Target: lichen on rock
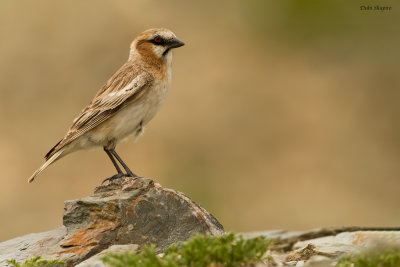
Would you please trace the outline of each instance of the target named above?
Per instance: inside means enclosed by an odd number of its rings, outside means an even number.
[[[29,257],[39,255],[47,259],[56,259],[65,261],[69,266],[73,266],[89,258],[114,245],[135,244],[139,246],[147,244],[155,244],[160,253],[173,243],[187,240],[196,233],[217,235],[224,234],[223,226],[208,212],[182,193],[171,189],[164,188],[150,179],[144,178],[121,178],[110,183],[96,187],[94,194],[81,199],[66,201],[65,203],[62,228],[49,232],[29,235],[0,243],[0,266],[7,259],[14,258],[18,260],[23,260]]]

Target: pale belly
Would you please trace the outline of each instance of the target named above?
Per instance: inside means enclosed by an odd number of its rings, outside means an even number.
[[[76,144],[77,145],[76,149],[81,149],[98,146],[106,146],[111,141],[115,141],[115,143],[133,134],[137,134],[157,113],[165,99],[169,89],[169,84],[167,83],[159,84],[155,84],[138,100],[126,106],[120,110],[112,117],[93,129],[81,136]]]

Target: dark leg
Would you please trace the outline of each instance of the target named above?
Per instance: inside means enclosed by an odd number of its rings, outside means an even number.
[[[104,150],[107,154],[112,162],[118,173],[118,174],[123,173],[120,168],[116,161],[115,160],[111,152],[105,148],[104,149]]]
[[[104,150],[107,154],[112,162],[118,173],[115,175],[104,180],[103,180],[102,184],[107,181],[111,182],[111,181],[125,176],[124,174],[115,160],[112,154],[109,149],[104,148]]]
[[[128,167],[122,160],[119,155],[118,155],[114,149],[110,150],[110,152],[119,162],[125,170],[130,177],[137,178],[138,176],[131,171]]]

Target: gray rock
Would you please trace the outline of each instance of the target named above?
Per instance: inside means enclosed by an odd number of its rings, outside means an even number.
[[[268,238],[272,238],[276,240],[268,253],[275,263],[273,266],[333,266],[343,254],[352,254],[360,252],[368,253],[370,251],[379,251],[379,249],[390,247],[400,248],[400,228],[370,227],[339,227],[337,228],[321,228],[298,232],[289,232],[281,230],[243,233],[244,238],[250,238],[262,235]]]
[[[113,245],[92,257],[84,261],[77,265],[75,266],[78,267],[107,267],[107,265],[106,264],[102,262],[101,258],[107,254],[110,253],[119,253],[137,251],[139,247],[137,244],[130,244],[126,245]]]
[[[306,262],[305,266],[308,267],[325,267],[334,266],[335,264],[335,263],[331,258],[324,256],[318,255],[314,255]]]
[[[135,244],[140,246],[151,243],[156,245],[159,252],[176,242],[185,241],[196,233],[217,235],[224,234],[224,230],[221,224],[210,214],[183,194],[174,190],[164,188],[150,179],[142,178],[135,179],[129,178],[122,178],[96,188],[94,195],[85,198],[65,202],[63,221],[63,227],[46,233],[32,234],[0,243],[0,265],[5,266],[6,259],[15,258],[18,262],[39,255],[46,259],[57,259],[67,262],[67,266],[74,266],[114,245]]]
[[[63,226],[58,229],[43,233],[31,234],[0,243],[0,266],[6,266],[6,259],[13,258],[20,262],[38,255],[47,260],[57,259],[67,262],[67,266],[90,267],[108,267],[101,260],[102,255],[111,252],[135,251],[141,246],[152,243],[156,245],[159,253],[173,243],[187,240],[195,233],[209,233],[213,235],[225,234],[222,225],[210,214],[183,194],[173,190],[164,188],[149,179],[142,178],[136,179],[124,178],[96,188],[94,195],[84,198],[65,202],[65,207],[63,219]],[[266,255],[265,261],[258,262],[256,266],[332,266],[343,253],[355,253],[361,250],[379,248],[390,246],[400,247],[400,228],[377,228],[343,227],[341,228],[324,228],[298,232],[289,232],[281,230],[246,233],[242,234],[247,238],[263,235],[276,240]]]
[[[312,244],[316,250],[320,251],[334,255],[339,256],[344,253],[356,253],[361,251],[372,247],[378,242],[386,246],[393,245],[400,245],[400,232],[396,231],[357,231],[353,232],[344,232],[337,235],[317,238],[298,242],[294,245],[293,249],[301,249],[306,247]]]
[[[66,234],[66,227],[62,227],[55,230],[50,231],[41,233],[35,233],[16,238],[0,243],[0,266],[12,266],[6,264],[6,259],[15,259],[19,262],[21,262],[28,258],[31,258],[35,256],[40,255],[44,258],[50,260],[57,259],[55,252],[59,249],[58,245],[62,240]],[[43,249],[44,246],[47,249]]]

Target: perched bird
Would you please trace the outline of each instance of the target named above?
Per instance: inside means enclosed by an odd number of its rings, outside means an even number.
[[[74,119],[73,124],[63,139],[58,142],[45,156],[45,162],[27,181],[32,182],[36,176],[51,164],[70,153],[78,150],[102,146],[117,170],[117,174],[103,181],[110,181],[124,176],[137,177],[122,160],[116,152],[115,148],[118,142],[133,133],[137,138],[143,131],[144,127],[155,115],[163,103],[170,88],[171,74],[172,49],[183,46],[183,42],[178,39],[173,32],[167,29],[149,29],[140,34],[131,44],[130,49],[129,59],[107,82],[98,92],[90,104],[84,108],[78,117]],[[122,165],[126,173],[121,170],[117,161]]]

